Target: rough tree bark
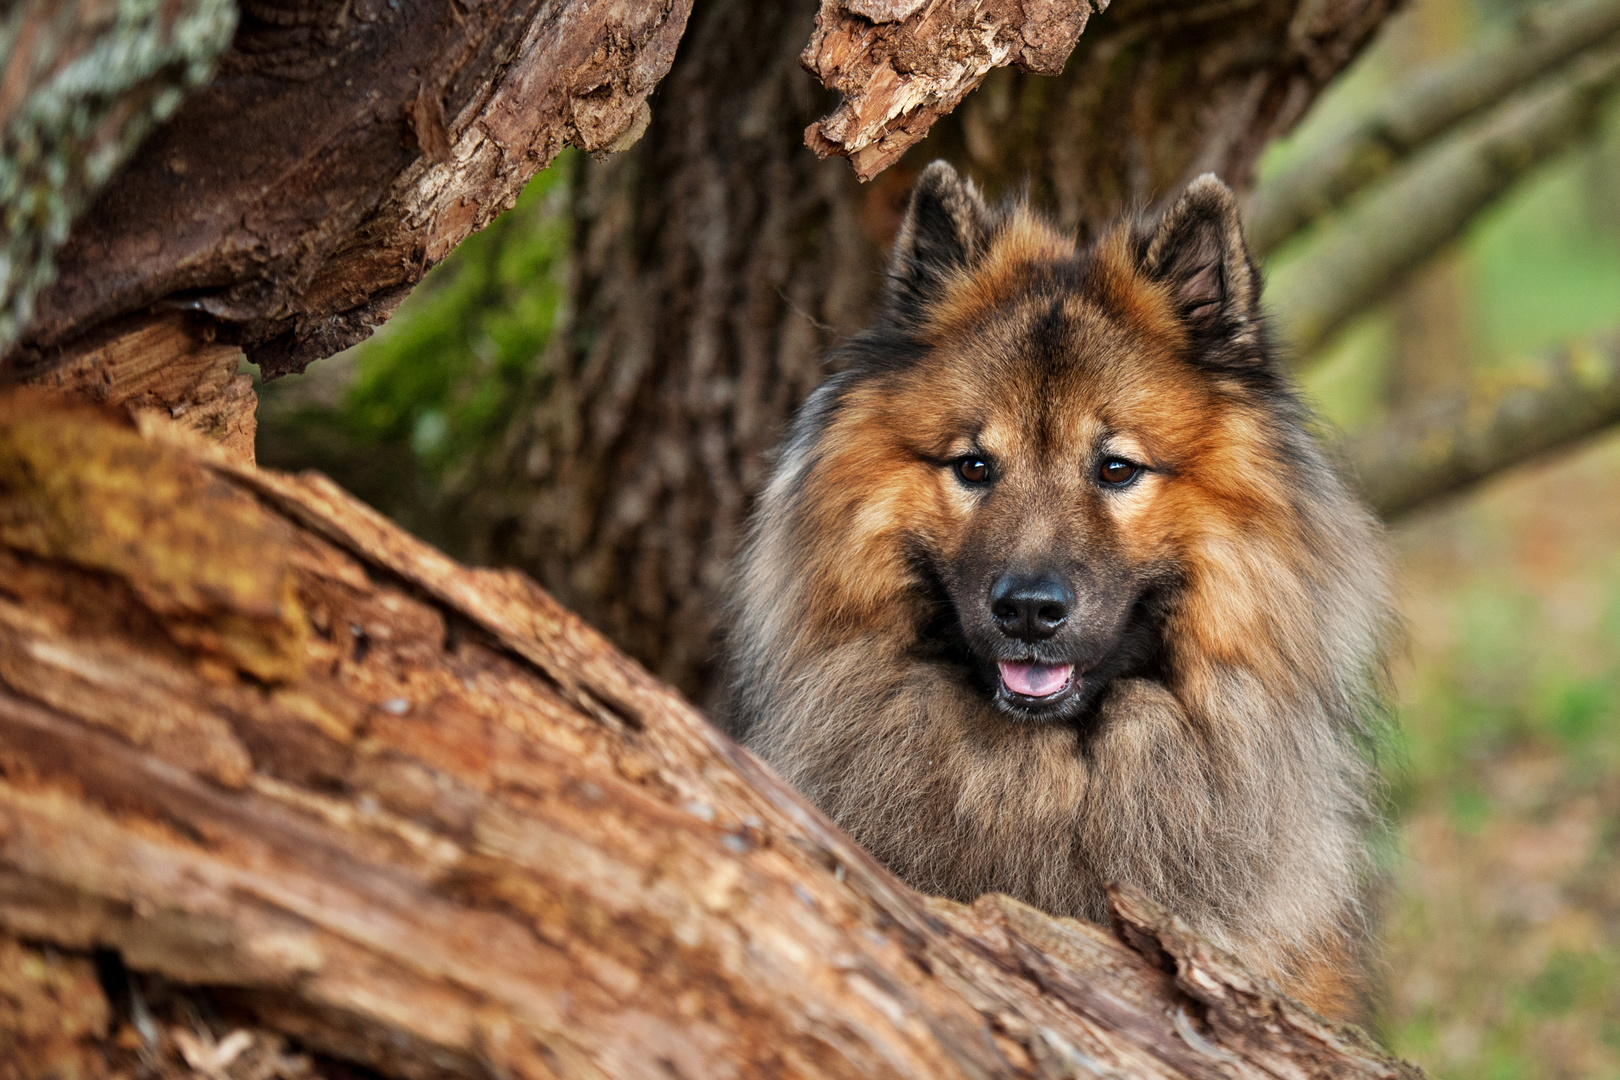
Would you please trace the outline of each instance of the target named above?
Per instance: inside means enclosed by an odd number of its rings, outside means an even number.
[[[689,11],[689,0],[595,0],[566,4],[519,0],[472,4],[449,0],[403,5],[376,0],[268,0],[248,8],[213,81],[142,146],[77,224],[57,256],[57,282],[42,294],[20,344],[0,361],[0,377],[13,381],[37,376],[177,312],[191,316],[183,325],[197,340],[240,345],[267,377],[296,370],[369,334],[432,264],[514,201],[526,181],[566,144],[603,152],[635,136],[647,122],[646,96],[669,67]]]
[[[148,417],[143,433],[86,408],[52,410],[34,396],[0,398],[0,933],[0,984],[15,994],[0,1012],[0,1044],[20,1076],[69,1060],[89,1080],[162,1059],[216,1079],[346,1074],[331,1057],[396,1077],[978,1077],[1415,1078],[1421,1074],[1290,1003],[1135,894],[1114,896],[1114,931],[1053,918],[995,895],[966,907],[912,894],[688,705],[517,573],[462,569],[321,479],[267,473],[177,441],[173,425]]]
[[[999,193],[1029,181],[1035,197],[1069,226],[1089,231],[1130,205],[1149,205],[1201,171],[1214,170],[1244,188],[1263,145],[1294,122],[1327,80],[1350,60],[1391,6],[1386,0],[1225,2],[1117,0],[1090,21],[1060,79],[999,70],[897,165],[863,188],[842,162],[807,163],[800,141],[804,128],[838,104],[808,85],[798,61],[816,9],[813,0],[709,0],[698,7],[647,134],[630,152],[584,168],[577,195],[575,320],[554,342],[534,405],[511,435],[504,458],[478,478],[467,512],[476,525],[475,559],[522,566],[638,658],[691,695],[703,695],[712,651],[716,595],[770,450],[794,407],[825,375],[825,346],[865,322],[878,289],[882,251],[897,224],[901,200],[919,164],[943,155]],[[843,3],[844,18],[857,20],[863,5]],[[914,4],[865,5],[910,10]]]
[[[926,134],[934,122],[952,111],[995,68],[1014,64],[1022,71],[1058,76],[1093,12],[1105,10],[1109,0],[1038,0],[1006,0],[988,5],[972,0],[941,4],[917,0],[822,0],[812,38],[801,57],[803,65],[843,98],[835,111],[807,127],[804,142],[822,158],[834,153],[849,158],[860,180],[869,180],[894,163]]]

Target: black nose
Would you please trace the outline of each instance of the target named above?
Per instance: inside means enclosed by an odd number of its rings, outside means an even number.
[[[1055,574],[1019,575],[1010,573],[1002,576],[993,587],[990,598],[992,618],[1004,634],[1031,643],[1052,636],[1067,618],[1074,603],[1073,593]]]

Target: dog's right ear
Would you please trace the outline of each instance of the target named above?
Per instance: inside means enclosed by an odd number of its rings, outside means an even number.
[[[890,258],[888,298],[891,309],[910,316],[938,296],[940,284],[955,271],[970,267],[985,248],[991,225],[991,212],[974,183],[959,176],[949,163],[939,159],[925,168],[916,182]]]
[[[1229,340],[1253,345],[1259,332],[1261,281],[1245,243],[1235,194],[1215,176],[1207,173],[1196,178],[1146,238],[1142,265],[1149,275],[1167,285],[1181,317],[1195,333],[1217,333]]]

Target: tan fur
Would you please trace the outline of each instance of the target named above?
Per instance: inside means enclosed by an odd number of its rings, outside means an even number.
[[[1355,996],[1369,775],[1358,743],[1387,624],[1386,576],[1380,531],[1323,463],[1287,390],[1195,362],[1175,283],[1154,276],[1161,253],[1128,223],[1085,252],[1022,206],[996,216],[969,201],[971,263],[948,273],[911,333],[923,346],[907,364],[860,361],[808,405],[763,497],[737,575],[729,651],[731,728],[855,838],[917,888],[965,900],[1001,890],[1057,914],[1102,919],[1104,882],[1132,882],[1319,1009],[1343,1016]],[[1127,574],[1160,567],[1176,581],[1161,627],[1162,673],[1119,677],[1104,688],[1083,723],[1019,721],[992,707],[969,671],[932,653],[922,631],[939,607],[918,565],[954,566],[1108,549]],[[1087,472],[1102,442],[1152,468],[1127,492],[1098,495]],[[993,505],[939,464],[976,448],[994,456],[1000,470]],[[1042,332],[1058,342],[1055,353],[1031,353]]]

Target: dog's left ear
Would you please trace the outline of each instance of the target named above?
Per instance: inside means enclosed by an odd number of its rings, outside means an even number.
[[[1152,230],[1141,262],[1146,275],[1168,285],[1180,315],[1196,333],[1223,330],[1229,338],[1251,340],[1258,334],[1260,278],[1245,245],[1235,195],[1216,175],[1206,173],[1192,181],[1182,196]]]

